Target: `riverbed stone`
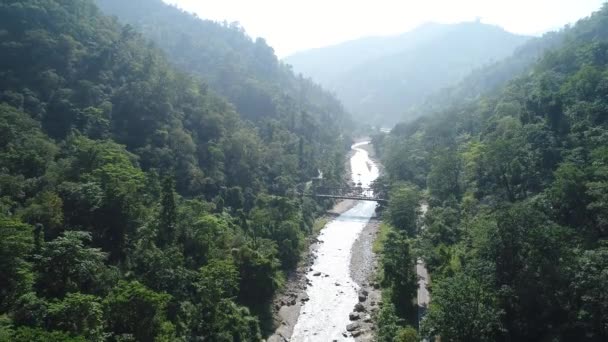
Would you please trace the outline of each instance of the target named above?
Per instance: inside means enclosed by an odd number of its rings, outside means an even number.
[[[353,312],[349,314],[349,318],[351,321],[355,321],[360,319],[360,314],[356,312]]]
[[[348,332],[352,332],[356,330],[360,329],[360,324],[355,322],[347,325],[346,329]]]
[[[317,277],[321,275],[321,272],[316,272],[312,275],[316,277]]]
[[[358,302],[355,306],[355,312],[365,312],[366,310],[365,306],[363,304],[359,303]]]

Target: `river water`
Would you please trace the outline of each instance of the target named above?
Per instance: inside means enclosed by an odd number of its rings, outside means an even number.
[[[307,293],[309,300],[301,307],[299,319],[295,325],[291,341],[353,341],[353,337],[344,337],[343,334],[346,330],[346,326],[350,323],[349,316],[358,300],[357,292],[359,287],[350,275],[350,268],[351,248],[363,229],[374,214],[376,206],[376,202],[360,201],[354,207],[327,224],[319,235],[319,240],[323,241],[316,253],[317,257],[311,271],[307,275],[313,285],[307,287]],[[354,153],[351,160],[352,179],[356,182],[361,182],[363,187],[368,187],[379,176],[379,170],[369,157],[367,152],[360,147],[370,143],[362,142],[352,146]]]

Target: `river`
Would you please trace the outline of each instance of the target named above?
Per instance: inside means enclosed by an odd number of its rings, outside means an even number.
[[[343,335],[349,322],[349,316],[358,300],[359,285],[350,277],[350,267],[351,249],[354,243],[375,212],[376,202],[360,201],[351,209],[345,212],[327,224],[319,235],[319,240],[323,241],[316,252],[317,257],[311,271],[306,275],[313,285],[307,287],[307,293],[309,300],[301,307],[299,317],[294,329],[291,341],[354,341],[352,337]],[[355,182],[361,182],[362,187],[368,187],[379,175],[378,168],[369,157],[367,152],[360,147],[370,143],[362,142],[352,146],[354,153],[350,159],[352,178]]]

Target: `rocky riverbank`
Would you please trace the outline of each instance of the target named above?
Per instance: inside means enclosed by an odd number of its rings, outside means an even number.
[[[379,217],[372,217],[370,221],[366,226],[352,248],[350,267],[351,276],[360,287],[359,294],[359,303],[353,308],[353,312],[349,317],[353,323],[350,327],[352,336],[358,341],[366,342],[375,340],[375,316],[379,310],[381,302],[381,291],[377,282],[378,255],[373,252],[373,244],[378,236],[380,223]],[[381,165],[375,157],[375,152],[372,145],[366,145],[361,147],[368,152],[368,156],[373,160],[377,167],[381,168]]]
[[[357,341],[373,341],[375,335],[374,316],[379,309],[381,295],[376,282],[377,257],[373,252],[372,246],[378,234],[379,221],[373,218],[364,228],[351,248],[351,255],[349,269],[351,278],[359,285],[360,289],[358,294],[359,300],[349,316],[351,323],[344,327],[343,337],[353,337]],[[308,242],[309,246],[298,267],[288,278],[284,289],[278,294],[273,302],[275,324],[278,328],[268,341],[289,341],[301,312],[301,308],[309,299],[307,295],[307,288],[314,285],[308,277],[316,259],[316,252],[323,243],[317,236],[312,236]],[[329,221],[353,208],[357,203],[356,201],[346,200],[336,204],[332,210],[328,211],[325,217],[320,222]],[[375,155],[372,146],[363,146],[371,158]],[[348,171],[347,175],[352,176],[350,168],[350,161],[351,153],[346,161]],[[328,276],[320,274],[312,273],[312,276]],[[352,181],[351,177],[347,177],[347,181]]]
[[[381,292],[377,283],[376,277],[376,273],[378,265],[377,255],[373,252],[372,246],[378,234],[380,221],[373,217],[366,226],[352,248],[352,255],[350,265],[351,276],[360,287],[359,294],[359,303],[353,308],[353,312],[349,317],[353,323],[349,327],[351,335],[358,341],[374,341],[375,333],[375,321],[374,317],[379,310],[381,298]]]
[[[299,317],[302,304],[309,300],[306,291],[307,287],[312,285],[306,275],[314,264],[316,256],[315,253],[319,245],[324,242],[313,236],[308,241],[308,248],[297,268],[287,279],[285,288],[276,296],[273,305],[275,325],[278,327],[273,335],[268,338],[267,342],[280,342],[289,341],[293,332],[293,329]],[[338,203],[326,214],[328,219],[333,218],[349,210],[356,205],[356,201],[346,200]]]

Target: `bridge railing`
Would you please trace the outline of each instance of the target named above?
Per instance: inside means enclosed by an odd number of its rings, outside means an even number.
[[[305,196],[328,198],[336,198],[359,199],[366,200],[385,201],[383,191],[375,191],[379,187],[364,187],[359,185],[349,186],[327,186],[313,180],[313,181],[301,185],[296,188],[296,193],[300,195]]]
[[[372,196],[374,192],[373,188],[356,186],[354,187],[319,187],[312,189],[314,193],[321,194],[321,193],[325,194],[346,195],[365,195]]]

